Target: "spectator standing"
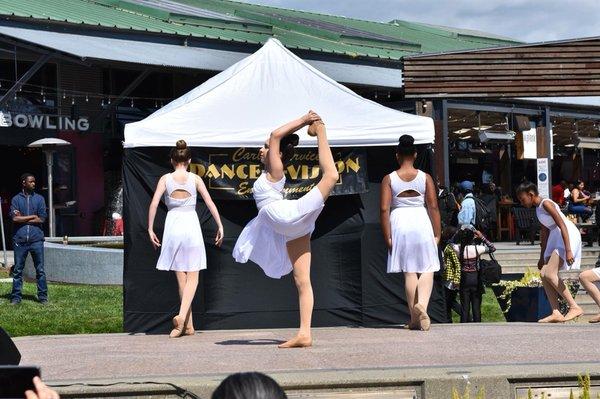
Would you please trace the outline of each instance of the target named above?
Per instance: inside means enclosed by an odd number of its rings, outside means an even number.
[[[473,192],[474,187],[474,183],[470,181],[466,180],[460,183],[459,187],[464,196],[463,200],[462,200],[460,212],[458,214],[458,222],[459,226],[465,225],[469,225],[474,226],[476,218],[476,209]]]
[[[46,204],[44,198],[35,192],[36,181],[34,175],[26,173],[21,176],[22,191],[13,197],[11,202],[10,213],[13,224],[13,244],[15,263],[13,270],[13,284],[10,304],[17,305],[21,302],[22,296],[23,272],[27,255],[31,253],[36,273],[38,300],[41,304],[46,304],[48,300],[48,294],[44,264],[44,233],[42,228],[47,216]]]
[[[461,272],[460,279],[459,293],[461,305],[461,323],[469,322],[472,310],[472,322],[481,322],[481,307],[482,297],[485,290],[479,265],[480,254],[491,253],[496,250],[493,244],[479,231],[469,226],[463,226],[458,232],[454,241],[453,248],[459,259]],[[476,237],[481,243],[475,242]]]
[[[458,222],[457,223],[457,218],[458,212],[460,207],[453,193],[448,189],[444,186],[438,183],[438,205],[440,209],[440,214],[441,218],[442,228],[445,228],[447,226],[456,226]]]
[[[456,227],[452,226],[448,226],[443,229],[440,245],[442,252],[442,280],[444,288],[446,310],[447,322],[452,323],[452,312],[453,310],[460,316],[462,312],[460,304],[457,300],[458,293],[460,286],[461,271],[459,259],[453,247],[454,237],[458,231]]]

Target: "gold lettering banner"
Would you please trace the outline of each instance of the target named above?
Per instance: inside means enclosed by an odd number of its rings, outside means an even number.
[[[229,149],[217,148],[194,149],[190,171],[202,177],[212,197],[219,199],[252,199],[252,189],[254,182],[262,172],[263,166],[258,155],[258,150],[253,148],[233,148]],[[340,177],[331,195],[355,194],[367,191],[368,187],[366,153],[365,149],[347,148],[332,148],[333,154]],[[291,199],[300,197],[312,189],[318,182],[320,178],[320,170],[318,160],[318,152],[316,148],[298,148],[291,160],[285,167],[286,182],[285,186],[286,198]]]

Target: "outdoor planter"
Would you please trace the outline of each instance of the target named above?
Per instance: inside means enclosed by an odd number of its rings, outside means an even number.
[[[543,287],[519,287],[513,290],[511,294],[511,305],[507,312],[508,304],[508,300],[500,296],[505,292],[505,287],[499,286],[492,287],[498,301],[506,319],[509,322],[535,322],[551,313],[551,309],[545,293]]]
[[[551,308],[540,279],[539,272],[528,270],[520,280],[509,281],[503,280],[499,283],[491,286],[505,317],[508,322],[537,322],[538,320],[547,316],[551,313]],[[564,281],[574,298],[579,288],[579,281],[567,280]],[[561,313],[566,314],[568,309],[565,301],[559,298],[559,304]],[[505,296],[506,291],[511,294]]]

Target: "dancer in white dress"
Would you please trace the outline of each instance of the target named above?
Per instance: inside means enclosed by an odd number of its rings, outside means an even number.
[[[396,155],[400,168],[384,177],[381,186],[380,210],[381,214],[381,224],[388,251],[387,273],[404,272],[406,295],[411,318],[408,327],[412,329],[430,330],[430,323],[427,308],[433,287],[433,273],[440,269],[437,245],[441,235],[441,223],[435,184],[429,175],[415,168],[416,150],[413,136],[404,135],[400,137]]]
[[[299,294],[300,322],[299,332],[296,337],[278,346],[282,348],[307,347],[312,345],[311,320],[314,301],[310,277],[310,264],[311,260],[310,239],[316,220],[339,177],[327,139],[325,127],[317,113],[311,112],[284,125],[272,132],[268,140],[259,152],[261,161],[264,165],[264,172],[256,181],[253,187],[253,194],[259,210],[258,215],[244,228],[234,248],[233,255],[237,262],[244,263],[250,260],[258,264],[269,277],[278,278],[293,271],[294,279]],[[283,190],[285,182],[284,164],[291,159],[299,139],[295,132],[309,124],[308,134],[318,138],[318,155],[322,176],[316,187],[299,199],[295,200],[284,200]]]
[[[161,176],[149,208],[148,219],[148,231],[150,239],[155,249],[162,247],[156,268],[165,271],[175,271],[177,278],[181,303],[178,315],[173,318],[174,327],[170,334],[171,338],[194,334],[191,305],[196,292],[199,276],[199,271],[206,268],[206,255],[202,233],[199,221],[195,211],[197,196],[196,192],[199,192],[217,224],[218,228],[215,240],[215,245],[220,246],[223,238],[223,228],[218,211],[209,194],[201,178],[197,175],[187,171],[191,158],[191,152],[184,140],[179,140],[171,153],[171,162],[175,172]],[[162,246],[153,230],[153,226],[157,208],[163,195],[168,209],[165,223]]]
[[[523,183],[517,189],[517,196],[522,205],[529,208],[535,206],[537,217],[541,224],[541,251],[538,266],[545,291],[552,309],[552,314],[538,321],[544,323],[555,323],[569,321],[583,314],[583,310],[575,302],[569,290],[559,276],[559,270],[575,270],[580,268],[581,258],[581,234],[575,225],[565,217],[556,203],[549,199],[545,199],[540,196],[536,185],[532,183]],[[558,299],[559,294],[567,303],[570,309],[564,316],[560,313]]]

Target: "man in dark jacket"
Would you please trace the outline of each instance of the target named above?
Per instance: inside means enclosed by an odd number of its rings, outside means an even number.
[[[23,271],[28,253],[31,253],[36,272],[38,300],[41,304],[46,304],[48,300],[46,278],[44,268],[44,235],[42,227],[47,217],[46,205],[43,197],[35,192],[35,177],[29,173],[21,175],[22,191],[11,199],[10,215],[13,222],[13,244],[15,264],[13,270],[13,287],[11,295],[11,304],[16,305],[21,302],[22,295]]]
[[[442,227],[444,228],[447,226],[457,226],[457,215],[459,210],[459,206],[453,193],[444,186],[438,183],[438,205],[440,212]]]

